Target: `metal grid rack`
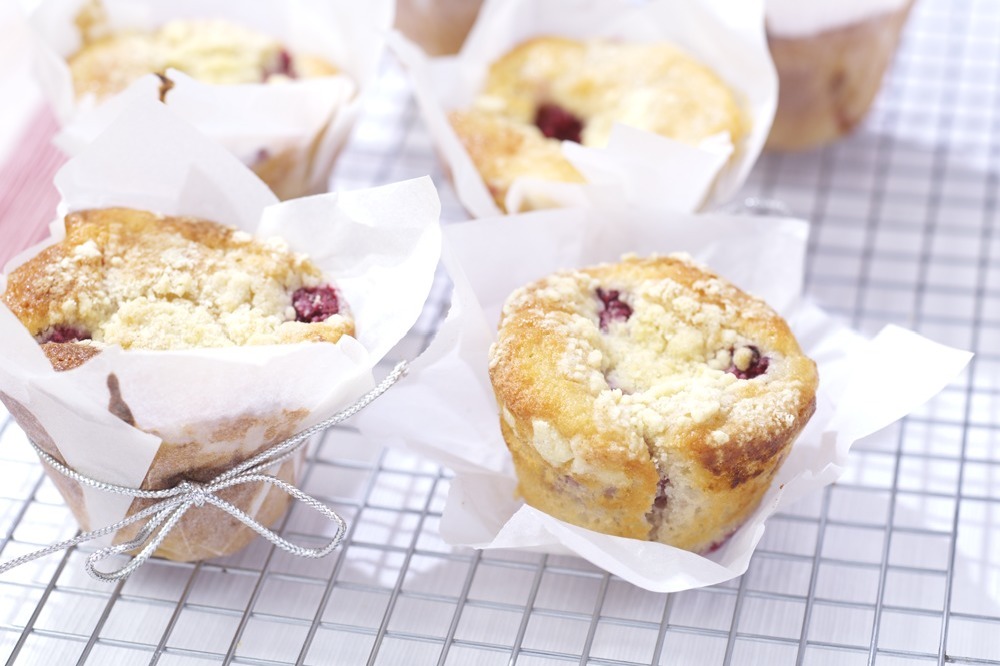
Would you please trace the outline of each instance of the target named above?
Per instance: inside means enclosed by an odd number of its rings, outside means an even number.
[[[81,550],[55,555],[0,576],[0,656],[10,664],[449,664],[534,666],[544,664],[1000,664],[1000,307],[1000,236],[993,231],[1000,220],[1000,5],[990,0],[920,0],[886,86],[863,129],[834,147],[802,155],[764,156],[744,192],[779,199],[812,222],[807,290],[821,305],[870,335],[889,322],[908,326],[935,340],[978,352],[969,369],[937,398],[901,422],[858,444],[842,481],[773,518],[746,575],[724,585],[670,595],[646,593],[575,558],[516,552],[480,552],[447,547],[436,532],[449,481],[447,472],[399,451],[374,449],[348,426],[329,431],[312,456],[303,488],[333,505],[351,522],[343,548],[323,561],[297,561],[260,540],[238,556],[193,565],[154,560],[117,586],[93,582],[83,572]],[[431,173],[442,192],[446,222],[464,219],[430,146],[401,72],[389,64],[335,176],[337,188],[359,187]],[[74,534],[75,524],[15,424],[0,415],[0,560]],[[411,359],[426,344],[447,306],[447,285],[441,280],[414,330],[392,356]],[[328,527],[294,508],[281,524],[283,535],[307,544]]]

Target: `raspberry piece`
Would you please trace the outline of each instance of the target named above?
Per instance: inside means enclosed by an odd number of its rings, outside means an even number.
[[[667,488],[670,484],[669,478],[661,476],[658,481],[656,494],[653,502],[653,506],[658,509],[664,509],[668,505],[669,499]]]
[[[279,54],[279,59],[278,72],[292,78],[296,78],[296,74],[293,68],[291,56],[287,50],[282,49]]]
[[[295,291],[292,296],[292,305],[296,312],[296,320],[301,322],[310,323],[322,322],[331,316],[339,312],[339,302],[335,288],[329,285],[317,287],[304,287]]]
[[[287,50],[282,49],[278,54],[275,62],[263,70],[262,79],[265,83],[272,75],[283,75],[292,79],[298,78],[294,70],[291,56]]]
[[[735,532],[735,530],[727,534],[721,538],[721,539],[710,544],[701,554],[704,555],[712,554],[718,550],[728,542]]]
[[[596,293],[604,306],[603,310],[599,313],[599,320],[601,331],[607,331],[611,322],[618,320],[627,321],[632,313],[631,307],[620,299],[620,292],[617,290],[606,290],[598,288]]]
[[[752,379],[761,375],[765,374],[769,366],[769,358],[761,355],[759,350],[756,346],[752,346],[743,347],[732,352],[733,362],[726,371],[734,375],[740,379]]]
[[[45,343],[65,343],[91,339],[90,333],[82,329],[71,326],[59,324],[54,326],[43,338],[40,342]]]
[[[544,136],[561,140],[567,140],[580,143],[583,124],[581,120],[558,105],[546,103],[538,107],[535,118],[535,124],[542,132]]]

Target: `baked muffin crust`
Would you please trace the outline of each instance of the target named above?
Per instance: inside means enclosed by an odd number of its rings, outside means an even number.
[[[66,217],[66,239],[44,250],[8,275],[8,286],[1,298],[43,346],[53,363],[72,366],[88,359],[87,351],[65,349],[66,345],[99,349],[106,345],[155,350],[321,341],[336,342],[342,335],[353,335],[354,323],[339,292],[324,280],[319,268],[304,256],[292,253],[281,239],[259,240],[244,232],[202,219],[164,216],[134,209],[112,208],[74,212]]]
[[[523,42],[491,65],[484,88],[470,109],[452,112],[449,119],[501,209],[511,181],[522,176],[565,181],[582,181],[582,177],[562,155],[559,146],[561,140],[572,140],[594,148],[607,145],[614,122],[618,122],[694,145],[709,137],[727,132],[735,144],[749,131],[735,95],[714,72],[668,43],[622,43],[599,40],[581,41],[558,37],[540,37]]]

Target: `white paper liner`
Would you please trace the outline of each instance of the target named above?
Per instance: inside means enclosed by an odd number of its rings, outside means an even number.
[[[320,421],[359,397],[373,385],[372,368],[405,334],[419,316],[433,279],[440,253],[439,200],[429,177],[354,192],[332,193],[282,203],[238,160],[155,102],[145,100],[128,110],[81,155],[69,161],[55,180],[63,196],[59,214],[92,207],[127,206],[173,215],[199,216],[257,234],[284,237],[293,251],[306,253],[340,289],[356,320],[357,338],[345,337],[335,345],[317,343],[177,351],[126,351],[111,346],[75,370],[55,372],[33,338],[6,306],[0,305],[0,391],[26,408],[53,440],[70,468],[104,482],[136,487],[142,484],[161,440],[131,426],[109,412],[107,377],[115,373],[138,427],[161,433],[166,441],[185,441],[191,423],[216,423],[233,417],[309,410],[296,420],[298,431]],[[92,529],[114,523],[122,518],[132,499],[84,488]],[[16,257],[5,266],[5,274],[65,234],[61,218],[52,224],[54,237]],[[6,275],[0,277],[0,293],[6,288]]]
[[[166,96],[167,105],[251,166],[263,155],[274,157],[291,150],[297,157],[290,162],[301,169],[305,192],[325,191],[332,165],[362,107],[362,94],[374,83],[386,33],[392,25],[395,4],[390,0],[372,0],[362,3],[345,0],[180,0],[167,3],[150,0],[103,0],[112,28],[153,29],[172,19],[223,18],[278,38],[292,51],[322,57],[345,73],[339,76],[301,79],[279,84],[207,85],[171,69],[168,75],[175,84]],[[80,48],[81,37],[73,22],[85,0],[47,0],[31,15],[31,23],[38,37],[38,78],[63,128],[55,142],[70,155],[78,153],[136,98],[159,99],[160,80],[153,74],[143,77],[123,92],[99,103],[90,98],[77,101],[66,59]],[[319,140],[314,156],[308,155],[313,140]]]
[[[595,205],[615,201],[680,211],[714,207],[728,201],[741,185],[760,152],[774,116],[777,96],[777,80],[764,35],[762,0],[658,0],[640,4],[625,0],[487,0],[459,55],[431,59],[399,33],[391,35],[389,43],[409,71],[417,99],[436,147],[451,173],[460,200],[473,217],[490,217],[501,213],[446,118],[448,112],[469,107],[481,87],[490,64],[521,42],[536,35],[561,35],[579,39],[606,38],[630,41],[670,41],[713,69],[738,95],[752,128],[735,149],[726,136],[694,147],[641,130],[623,128],[613,133],[609,144],[604,150],[563,142],[564,154],[588,180],[587,184],[550,183],[518,179],[508,195],[507,210],[515,212],[526,197],[550,202],[552,206]]]
[[[652,591],[669,592],[719,583],[744,573],[763,532],[766,518],[802,496],[834,481],[841,473],[851,443],[895,421],[934,395],[966,365],[972,354],[938,345],[906,330],[890,326],[869,342],[800,297],[808,226],[797,220],[718,215],[692,216],[619,208],[546,211],[451,226],[445,230],[444,261],[455,284],[452,308],[436,339],[411,367],[408,380],[365,412],[358,421],[362,433],[376,442],[406,447],[456,471],[441,523],[441,534],[448,543],[483,548],[513,548],[573,553],[626,580]],[[561,269],[617,260],[625,252],[647,253],[689,252],[731,281],[765,300],[785,317],[806,353],[818,363],[820,380],[816,413],[797,441],[756,513],[720,548],[706,557],[661,544],[605,535],[568,524],[521,503],[515,498],[516,478],[500,429],[496,403],[487,372],[488,348],[494,339],[503,301],[516,288]]]

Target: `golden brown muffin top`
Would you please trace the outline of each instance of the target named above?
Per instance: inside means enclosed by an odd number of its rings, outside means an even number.
[[[518,45],[491,65],[483,89],[469,108],[453,111],[448,118],[499,207],[505,209],[505,197],[515,178],[535,178],[548,181],[579,182],[585,180],[562,154],[560,141],[567,140],[598,148],[607,146],[614,123],[620,123],[694,145],[716,135],[727,134],[735,145],[750,131],[743,110],[731,89],[710,69],[668,43],[624,43],[601,40],[581,41],[558,37],[538,37]],[[547,203],[528,201],[528,208],[545,207]]]
[[[66,217],[66,239],[45,249],[9,274],[7,289],[0,297],[40,343],[80,342],[98,347],[115,344],[127,349],[174,349],[284,343],[314,340],[334,342],[344,335],[353,335],[353,322],[338,290],[325,281],[318,267],[302,255],[292,253],[281,239],[260,240],[247,233],[206,220],[184,217],[169,217],[135,209],[113,208],[75,212]]]
[[[168,68],[177,69],[200,81],[216,84],[268,83],[337,74],[338,68],[318,57],[290,52],[279,40],[220,18],[194,20],[174,20],[153,31],[128,30],[108,32],[84,44],[80,51],[67,58],[77,97],[93,94],[99,98],[117,93],[145,74],[153,73],[164,74]]]
[[[475,103],[476,108],[524,123],[539,124],[538,111],[544,105],[554,105],[582,121],[579,141],[585,145],[601,147],[607,144],[613,122],[619,122],[693,144],[727,131],[735,144],[746,132],[744,116],[732,91],[712,70],[668,42],[626,43],[595,39],[582,41],[558,37],[539,37],[522,43],[490,66],[485,87]]]
[[[732,483],[749,470],[727,468],[727,442],[769,441],[798,419],[811,414],[818,380],[814,363],[803,354],[786,323],[768,305],[679,255],[646,258],[628,257],[618,263],[558,273],[513,292],[505,305],[498,336],[490,355],[490,374],[499,400],[514,417],[547,422],[558,434],[552,442],[600,442],[599,450],[573,451],[576,466],[602,465],[609,459],[647,458],[650,446],[667,446],[686,451]],[[551,452],[554,464],[570,452]]]

